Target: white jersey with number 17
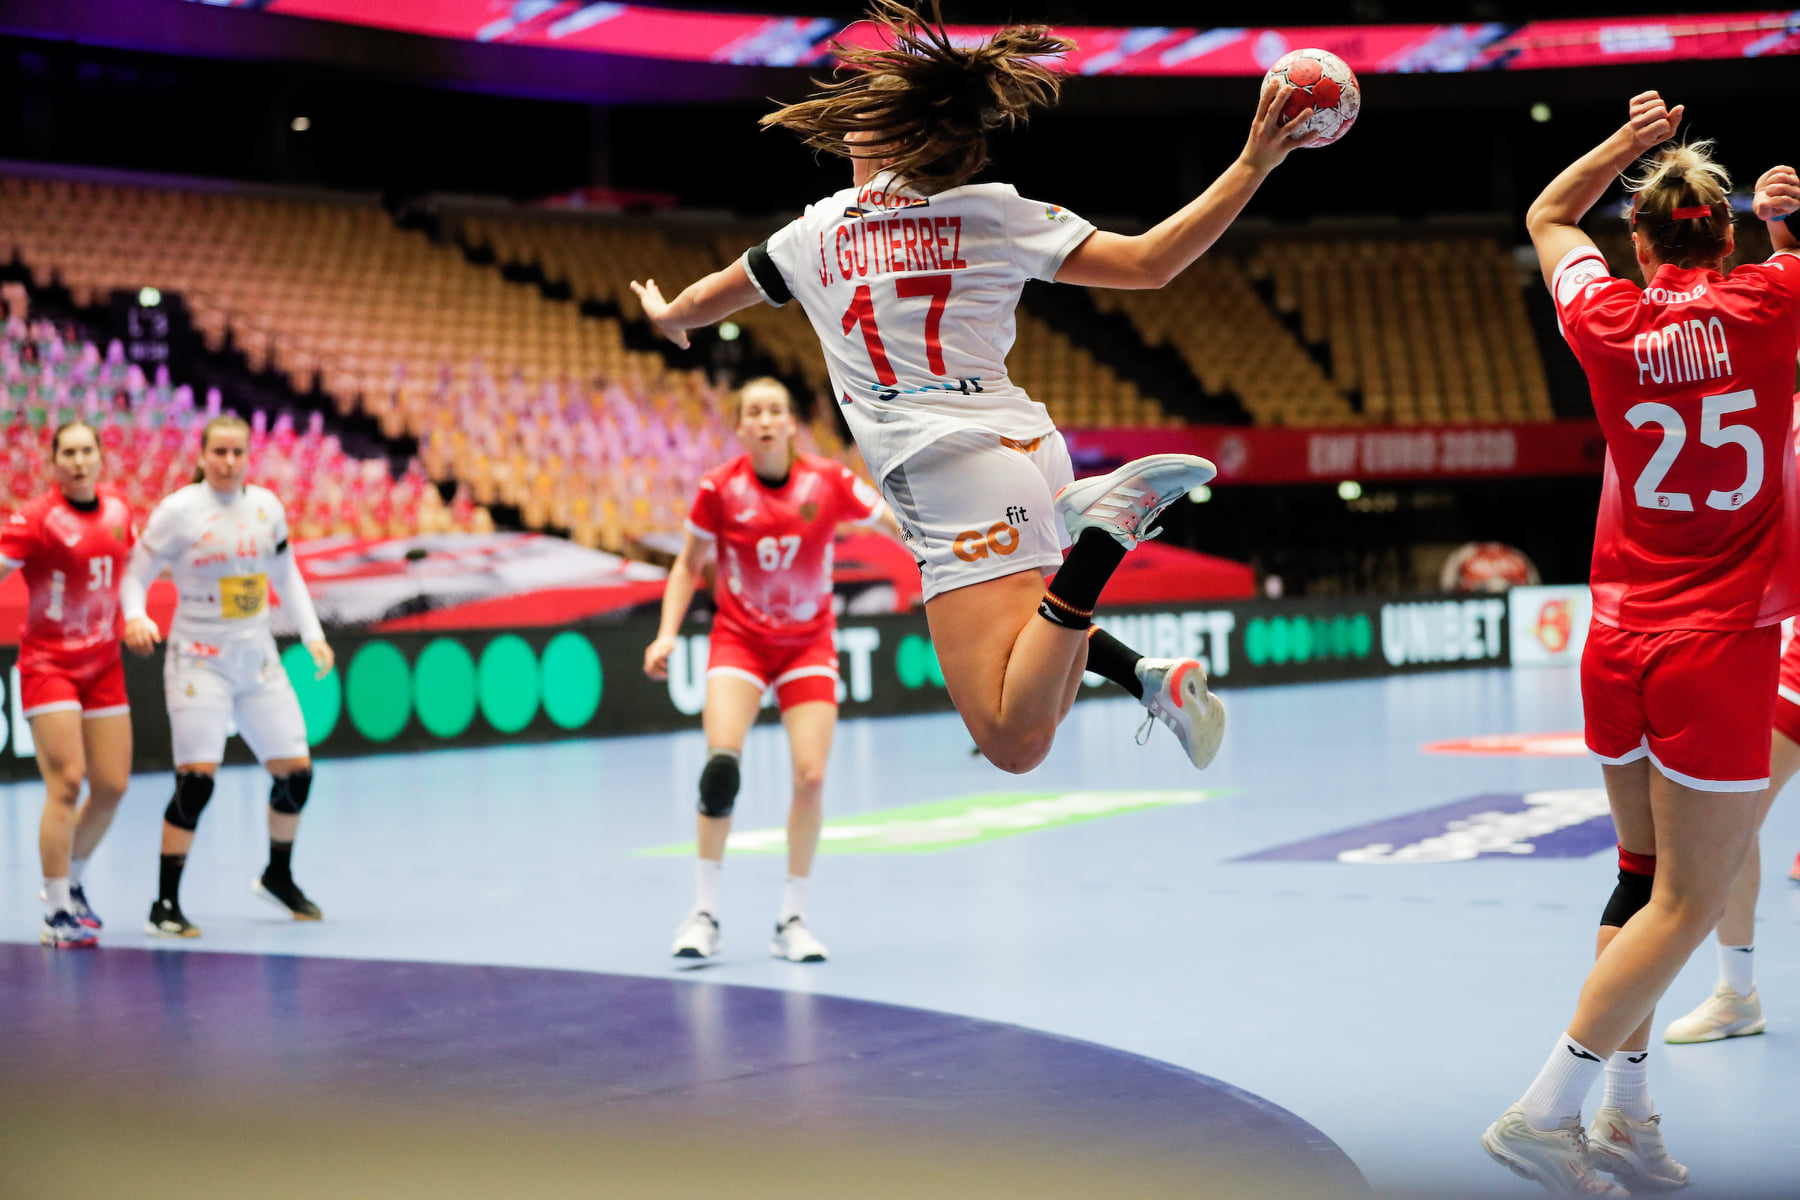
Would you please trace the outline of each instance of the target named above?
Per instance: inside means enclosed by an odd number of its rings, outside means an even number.
[[[870,471],[878,481],[921,448],[955,430],[977,428],[1024,441],[1054,430],[1046,409],[1009,378],[1005,362],[1016,335],[1015,312],[1026,279],[1052,280],[1066,256],[1095,230],[1092,224],[1054,205],[1027,200],[1005,183],[970,184],[925,197],[912,192],[884,172],[859,189],[852,186],[808,208],[804,214],[745,255],[745,266],[762,295],[773,305],[797,298],[820,340],[838,401]]]

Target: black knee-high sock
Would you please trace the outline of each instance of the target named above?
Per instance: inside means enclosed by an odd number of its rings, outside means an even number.
[[[291,881],[291,859],[293,848],[293,842],[281,842],[271,839],[270,844],[270,858],[267,873],[271,878],[283,881]]]
[[[1061,566],[1049,582],[1044,600],[1039,604],[1038,615],[1058,626],[1078,630],[1088,629],[1100,594],[1126,553],[1125,547],[1102,529],[1086,529],[1079,537]]]
[[[1143,685],[1136,672],[1136,667],[1142,656],[1102,629],[1095,627],[1090,632],[1087,665],[1088,670],[1119,685],[1136,698],[1143,699]]]
[[[179,885],[185,864],[185,854],[163,854],[160,858],[159,899],[168,901],[173,904],[178,904]]]

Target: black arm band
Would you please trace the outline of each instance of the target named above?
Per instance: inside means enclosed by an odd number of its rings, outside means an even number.
[[[746,265],[755,283],[771,304],[778,306],[784,305],[794,297],[770,256],[766,242],[752,247],[745,255]]]

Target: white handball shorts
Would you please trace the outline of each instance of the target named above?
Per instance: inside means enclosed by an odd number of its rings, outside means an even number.
[[[982,429],[966,429],[949,434],[904,461],[885,476],[880,487],[901,528],[906,546],[920,566],[924,601],[945,592],[1028,570],[1053,571],[1060,566],[1070,539],[1055,509],[1054,494],[1073,480],[1072,463],[1062,435],[1056,432],[1026,441],[1016,441]]]
[[[164,664],[164,685],[176,765],[221,762],[232,721],[259,762],[310,757],[303,715],[271,635],[240,639],[220,645],[171,636]]]

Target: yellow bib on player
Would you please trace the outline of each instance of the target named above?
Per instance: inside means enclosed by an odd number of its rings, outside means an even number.
[[[268,592],[268,580],[265,574],[221,577],[218,581],[221,606],[221,616],[225,619],[244,619],[261,615],[266,607]]]

